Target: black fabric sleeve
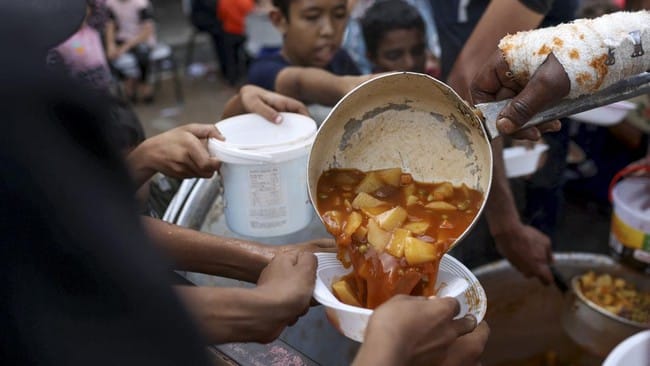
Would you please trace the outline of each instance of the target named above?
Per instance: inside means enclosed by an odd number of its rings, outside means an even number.
[[[519,0],[521,3],[531,10],[537,13],[545,15],[549,12],[555,0]]]

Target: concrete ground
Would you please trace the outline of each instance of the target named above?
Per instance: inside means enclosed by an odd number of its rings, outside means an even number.
[[[151,136],[186,123],[214,123],[219,120],[223,106],[228,99],[236,93],[236,89],[230,86],[215,74],[216,62],[210,40],[206,34],[200,34],[196,37],[192,62],[196,68],[203,68],[211,71],[202,75],[192,76],[186,72],[189,65],[185,64],[186,52],[192,32],[192,28],[181,6],[181,1],[175,0],[155,0],[154,4],[158,40],[171,46],[179,69],[184,101],[180,104],[176,99],[172,74],[168,72],[163,73],[161,85],[156,91],[154,103],[150,104],[136,104],[135,109],[145,129],[147,136]]]

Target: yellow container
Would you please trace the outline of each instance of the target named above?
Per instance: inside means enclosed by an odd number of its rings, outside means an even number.
[[[618,181],[630,173],[638,171],[650,171],[650,166],[642,166],[623,170],[614,177],[610,186],[610,196],[613,206],[610,237],[610,246],[614,256],[622,262],[636,268],[650,273],[650,177],[629,177],[624,180]]]

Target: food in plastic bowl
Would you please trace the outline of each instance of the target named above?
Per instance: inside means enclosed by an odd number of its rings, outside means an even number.
[[[324,306],[328,318],[334,327],[347,337],[358,342],[363,342],[366,327],[373,310],[345,304],[337,299],[330,286],[352,271],[352,267],[346,269],[333,253],[317,253],[318,265],[316,282],[313,297]],[[441,260],[436,283],[437,297],[454,297],[460,302],[460,310],[457,319],[471,313],[480,322],[485,315],[487,307],[487,300],[485,292],[478,280],[467,267],[454,258],[448,255],[444,255]]]

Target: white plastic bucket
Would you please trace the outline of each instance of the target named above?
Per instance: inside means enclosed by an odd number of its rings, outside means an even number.
[[[616,254],[622,257],[632,257],[627,259],[632,260],[639,265],[647,268],[650,267],[650,177],[629,177],[619,182],[624,176],[637,171],[645,171],[650,172],[650,167],[641,166],[622,170],[616,175],[610,185],[611,199],[613,206],[610,241],[610,245]]]
[[[283,121],[279,124],[274,124],[255,114],[246,114],[223,120],[215,124],[227,141],[210,140],[208,146],[211,155],[220,159],[223,163],[220,171],[223,181],[225,205],[224,212],[229,229],[241,235],[257,237],[269,237],[289,234],[303,229],[311,221],[313,212],[307,191],[307,159],[317,129],[315,121],[308,117],[292,113],[282,113]]]

